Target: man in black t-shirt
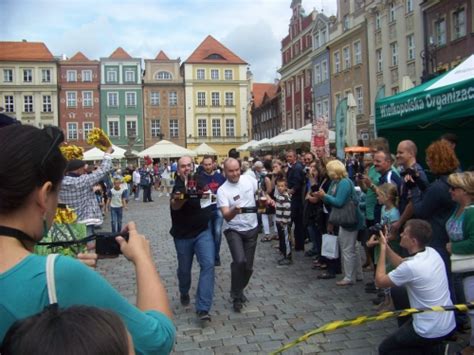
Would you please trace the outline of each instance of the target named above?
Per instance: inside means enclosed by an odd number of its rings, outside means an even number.
[[[214,274],[215,252],[214,242],[209,224],[211,216],[210,196],[201,199],[197,198],[183,198],[183,194],[191,188],[197,192],[203,192],[205,183],[200,176],[196,176],[197,181],[192,178],[193,164],[192,157],[184,156],[178,160],[177,174],[170,204],[172,224],[170,232],[174,239],[178,262],[178,268],[177,273],[182,305],[187,306],[190,302],[189,291],[191,284],[191,272],[193,260],[195,253],[200,267],[200,272],[195,303],[196,311],[201,321],[211,321],[209,312],[212,305],[214,286]]]

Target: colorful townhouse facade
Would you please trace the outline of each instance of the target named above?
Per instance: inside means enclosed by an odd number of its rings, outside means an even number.
[[[256,83],[252,84],[252,103],[251,107],[252,125],[252,139],[256,140],[260,140],[264,138],[271,138],[279,134],[282,123],[280,96],[281,88],[278,82],[274,83]]]
[[[220,158],[227,156],[230,150],[248,141],[249,137],[248,114],[248,109],[250,93],[249,82],[247,78],[247,63],[211,36],[207,36],[182,65],[185,81],[186,125],[186,142],[187,148],[192,149],[204,142],[216,150]]]
[[[58,102],[57,69],[56,60],[44,43],[22,41],[20,42],[0,42],[0,69],[1,75],[0,84],[0,103],[6,114],[16,118],[23,124],[29,124],[41,127],[48,125],[58,125]]]
[[[145,74],[143,78],[144,122],[144,139],[145,147],[148,147],[163,139],[165,139],[184,147],[186,143],[185,131],[185,108],[184,79],[180,67],[180,59],[169,59],[167,55],[161,50],[154,59],[145,59]]]
[[[101,76],[100,89],[101,126],[109,136],[113,144],[126,149],[129,147],[139,151],[144,149],[143,112],[142,70],[140,58],[132,58],[126,51],[119,47],[108,57],[100,59],[100,72]]]
[[[95,127],[100,127],[100,63],[96,60],[90,60],[82,52],[77,52],[74,56],[68,59],[58,61],[59,115],[59,126],[62,127],[65,134],[65,138],[68,143],[83,147],[88,150],[90,147],[87,143],[87,138],[90,131]]]

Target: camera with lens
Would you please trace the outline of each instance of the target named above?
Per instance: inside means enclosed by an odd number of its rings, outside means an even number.
[[[403,171],[400,174],[404,179],[406,175],[410,176],[413,181],[409,180],[405,182],[406,186],[410,189],[416,187],[416,181],[418,178],[418,173],[415,169],[409,168],[408,168]]]
[[[304,171],[306,175],[307,174],[310,172],[310,167],[304,167]]]
[[[120,244],[114,239],[118,236],[122,236],[127,242],[129,239],[129,233],[111,233],[103,232],[105,233],[96,234],[94,235],[96,242],[96,253],[101,256],[115,257],[121,254]]]
[[[383,227],[380,223],[376,223],[376,224],[368,228],[369,235],[376,235],[378,238],[380,230],[381,231],[383,231]]]

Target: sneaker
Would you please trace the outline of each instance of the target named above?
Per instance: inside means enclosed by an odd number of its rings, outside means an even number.
[[[199,318],[199,320],[203,322],[208,321],[210,322],[211,320],[211,318],[208,312],[206,311],[197,311],[197,315]]]
[[[233,300],[233,307],[234,311],[240,313],[243,307],[243,304],[241,299],[236,298],[236,299]]]
[[[188,306],[190,303],[190,299],[189,294],[181,294],[180,299],[181,304],[184,306]]]
[[[289,265],[293,264],[293,263],[292,259],[288,258],[284,258],[278,261],[278,265],[284,266],[285,265]]]

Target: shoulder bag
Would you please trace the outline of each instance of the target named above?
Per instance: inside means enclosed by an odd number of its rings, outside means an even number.
[[[354,226],[358,224],[357,213],[357,206],[354,200],[354,188],[351,181],[349,180],[351,187],[352,191],[350,196],[347,202],[343,206],[339,208],[334,206],[332,206],[328,222],[331,224],[343,227],[344,228],[349,228]]]

